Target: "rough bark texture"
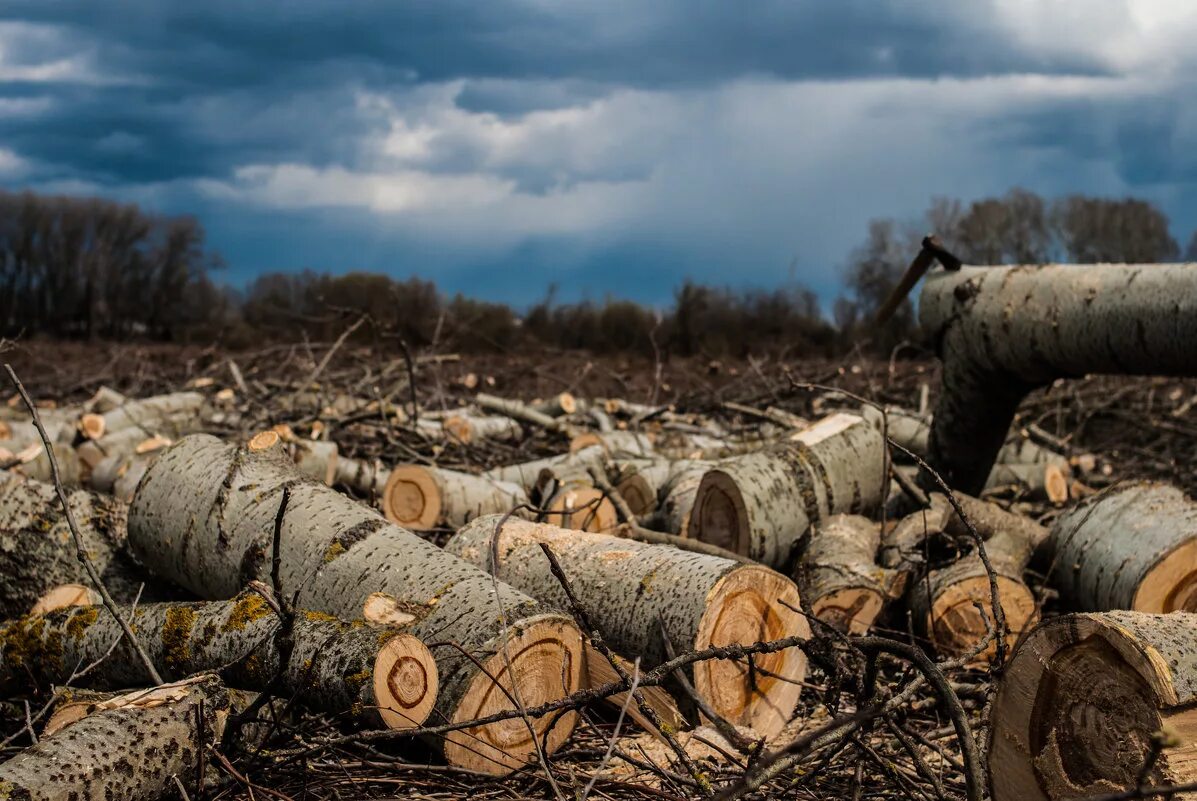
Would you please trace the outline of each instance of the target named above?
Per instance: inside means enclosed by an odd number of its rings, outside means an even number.
[[[147,604],[121,608],[121,615],[133,625],[157,671],[168,682],[197,673],[218,671],[230,686],[263,692],[277,674],[283,676],[279,695],[296,698],[308,706],[342,716],[352,716],[368,728],[412,728],[426,721],[436,697],[437,675],[432,656],[419,640],[396,627],[383,628],[364,623],[351,624],[321,613],[298,611],[293,632],[294,652],[281,672],[277,636],[280,618],[257,593],[247,592],[230,601]],[[29,616],[7,624],[0,631],[0,685],[11,690],[32,675],[45,684],[68,682],[78,667],[100,662],[87,676],[89,686],[112,689],[145,685],[151,681],[142,662],[128,645],[113,617],[100,606],[74,606],[41,616]],[[102,659],[114,642],[121,641],[111,658]]]
[[[414,530],[427,530],[439,527],[457,528],[474,518],[495,513],[505,513],[529,501],[524,489],[519,485],[467,473],[421,465],[397,465],[390,473],[382,495],[382,509],[390,521]]]
[[[511,705],[501,691],[461,649],[465,649],[507,688],[513,677],[522,705],[533,706],[575,690],[581,678],[580,634],[567,617],[544,610],[537,602],[387,520],[379,513],[299,474],[295,468],[271,453],[253,454],[203,434],[182,439],[162,454],[144,477],[130,512],[130,540],[138,555],[152,568],[207,598],[229,598],[248,580],[268,575],[273,530],[285,489],[291,496],[281,523],[281,581],[287,591],[297,590],[299,606],[349,619],[363,615],[367,602],[383,597],[413,618],[411,632],[428,643],[436,658],[441,684],[435,720],[468,721]],[[451,763],[498,773],[511,771],[535,756],[525,722],[517,719],[461,731],[437,743]],[[569,714],[553,728],[547,744],[552,751],[567,737],[575,720]],[[532,726],[543,732],[549,720],[539,719]]]
[[[1156,483],[1119,484],[1074,506],[1054,521],[1049,544],[1052,565],[1049,578],[1066,605],[1080,611],[1102,611],[1124,608],[1145,612],[1197,611],[1197,505],[1174,486]]]
[[[1190,783],[1197,778],[1197,615],[1182,613],[1155,615],[1124,610],[1095,614],[1065,615],[1042,624],[1020,645],[1001,680],[991,718],[989,774],[994,801],[1029,801],[1088,797],[1135,788],[1157,732],[1165,730],[1174,734],[1180,745],[1165,749],[1144,782],[1149,786]],[[1174,796],[1191,800],[1197,793]]]
[[[877,429],[859,417],[839,413],[781,443],[758,452],[726,460],[704,475],[695,500],[687,534],[775,567],[791,564],[800,542],[810,526],[838,513],[866,513],[878,505],[888,480],[884,441]]]
[[[867,518],[855,515],[834,515],[815,527],[796,576],[799,589],[818,618],[842,631],[853,633],[866,633],[888,600],[901,596],[905,587],[907,573],[879,566],[876,561],[880,538],[879,526]]]
[[[689,536],[689,526],[695,498],[703,477],[713,466],[713,462],[690,460],[681,460],[670,463],[670,472],[659,492],[657,510],[650,522],[652,527],[681,536]]]
[[[930,440],[931,464],[951,486],[972,495],[980,492],[1007,435],[1016,408],[1029,390],[1063,377],[1080,377],[1089,373],[1197,375],[1197,275],[1191,264],[1116,265],[1103,264],[966,268],[956,271],[935,271],[925,282],[919,305],[920,323],[933,339],[943,365],[943,386],[934,416]]]
[[[141,690],[104,703],[104,709],[93,712],[0,765],[0,801],[155,801],[175,792],[175,775],[191,793],[195,790],[195,778],[208,760],[201,748],[220,740],[229,712],[229,695],[216,677],[208,675],[176,686],[167,685],[153,690]]]
[[[749,643],[810,632],[805,619],[781,602],[797,607],[799,594],[791,581],[763,567],[602,535],[568,531],[553,525],[511,519],[504,522],[495,542],[501,518],[493,515],[465,526],[446,546],[447,550],[485,569],[497,555],[496,576],[557,609],[569,608],[567,598],[540,546],[547,543],[555,553],[586,614],[612,648],[625,655],[641,657],[643,667],[651,668],[666,659],[659,624],[662,620],[674,650],[679,653],[716,644]],[[751,726],[762,735],[776,734],[789,718],[799,694],[793,680],[801,680],[806,670],[805,656],[796,648],[763,657],[757,665],[792,681],[756,676],[757,691],[751,690],[747,667],[728,661],[701,663],[692,671],[694,686],[713,708],[735,723]]]
[[[0,481],[0,574],[5,578],[0,584],[0,616],[7,618],[23,615],[31,609],[41,595],[57,585],[72,583],[90,585],[86,572],[78,559],[66,518],[52,485],[8,475]],[[70,493],[68,500],[89,557],[114,597],[132,599],[146,575],[126,550],[126,505],[112,498],[80,490]]]

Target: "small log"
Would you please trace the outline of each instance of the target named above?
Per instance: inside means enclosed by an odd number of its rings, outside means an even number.
[[[573,454],[595,446],[601,447],[603,453],[609,456],[619,458],[650,457],[654,455],[653,441],[648,435],[640,432],[615,430],[608,432],[588,432],[579,434],[571,439],[569,450]]]
[[[502,441],[517,441],[523,438],[523,429],[514,419],[502,416],[476,416],[464,414],[459,414],[445,418],[442,423],[445,433],[451,438],[464,444],[468,444],[490,439]]]
[[[90,585],[86,572],[78,559],[66,519],[53,486],[12,476],[0,480],[0,576],[0,617],[13,618],[28,612],[48,590],[63,584]],[[126,550],[126,505],[113,498],[82,490],[69,493],[68,501],[89,557],[114,597],[132,599],[145,578],[144,572]]]
[[[619,494],[637,519],[648,517],[656,511],[661,490],[667,480],[672,469],[671,462],[661,460],[636,459],[616,462],[610,478]]]
[[[879,504],[888,479],[885,445],[879,432],[859,416],[838,413],[778,444],[752,454],[726,459],[705,474],[698,488],[687,534],[775,567],[783,567],[796,556],[799,543],[809,527],[833,514],[869,512]]]
[[[300,472],[330,486],[334,484],[338,459],[338,448],[335,442],[297,438],[286,443],[286,448]]]
[[[208,756],[203,749],[220,741],[230,710],[229,694],[215,676],[208,674],[147,690],[137,690],[96,705],[95,710],[0,765],[0,788],[5,799],[36,801],[155,801],[176,793],[175,777],[190,793],[197,790],[195,777],[201,775]]]
[[[561,479],[554,477],[542,488],[539,497],[539,507],[545,511],[544,515],[549,521],[563,528],[592,532],[602,532],[611,530],[619,524],[619,516],[615,506],[602,490],[594,486],[588,477],[568,477]]]
[[[390,521],[412,530],[429,530],[440,527],[458,528],[473,518],[494,513],[504,513],[530,501],[522,486],[466,473],[417,464],[402,464],[392,468],[381,496],[383,512]]]
[[[42,443],[38,441],[11,455],[11,459],[17,462],[9,468],[9,472],[18,474],[34,481],[48,482],[52,480],[50,460]],[[77,454],[69,445],[53,442],[51,446],[59,468],[59,475],[64,485],[78,486],[81,482],[83,469]],[[8,454],[0,449],[0,456],[9,458]]]
[[[1013,488],[1032,499],[1049,501],[1060,506],[1068,500],[1071,475],[1067,460],[1059,462],[1013,463],[1000,463],[995,464],[983,489],[985,493],[998,492],[1006,488]]]
[[[42,440],[34,424],[26,420],[0,420],[0,446],[12,452],[18,452],[34,444],[42,444]],[[69,445],[74,441],[76,433],[76,420],[60,418],[48,417],[42,420],[51,443]]]
[[[540,413],[554,418],[574,414],[579,410],[579,404],[576,398],[569,392],[563,392],[539,402],[532,404],[531,408]]]
[[[880,567],[876,561],[880,538],[879,527],[867,518],[856,515],[835,515],[816,525],[796,576],[799,590],[809,603],[816,617],[843,632],[861,634],[867,632],[887,602],[903,594],[908,573],[898,570]]]
[[[1058,379],[1094,374],[1197,375],[1197,351],[1190,344],[1197,340],[1197,272],[1191,264],[1140,264],[1054,265],[969,268],[954,271],[936,270],[926,279],[919,304],[920,322],[943,362],[942,390],[936,406],[929,444],[931,465],[952,487],[973,495],[981,492],[1021,401],[1029,391]]]
[[[690,460],[680,460],[670,463],[670,472],[659,491],[657,510],[651,521],[653,526],[670,533],[689,538],[689,525],[695,499],[703,478],[715,463],[706,461]]]
[[[862,404],[861,409],[861,416],[879,430],[885,427],[885,435],[903,448],[925,458],[928,452],[930,429],[930,419],[896,406],[887,406],[882,410],[871,404]],[[902,458],[900,451],[894,458]]]
[[[663,686],[639,687],[644,699],[660,721],[676,730],[684,729],[688,725],[675,700]],[[587,643],[585,647],[585,687],[595,688],[622,680],[608,659]],[[649,719],[641,712],[637,703],[629,698],[628,693],[617,693],[606,698],[607,704],[616,709],[626,709],[626,714],[645,730],[652,732],[655,728]],[[627,674],[632,675],[634,664],[623,657],[613,655]]]
[[[549,431],[565,434],[571,436],[575,433],[572,426],[563,420],[555,418],[538,411],[519,400],[505,399],[484,393],[478,393],[474,399],[475,403],[482,408],[500,415],[541,427]]]
[[[69,583],[56,586],[52,588],[39,597],[29,612],[30,615],[44,615],[60,609],[76,606],[98,606],[102,604],[102,596],[95,590],[83,584]]]
[[[119,609],[122,617],[136,627],[151,661],[165,680],[172,681],[197,673],[218,672],[233,686],[254,691],[266,691],[276,675],[281,676],[280,695],[296,699],[312,708],[334,714],[354,716],[361,725],[371,728],[407,729],[420,726],[430,715],[437,693],[437,669],[431,654],[421,641],[401,628],[352,625],[327,615],[301,611],[296,614],[289,661],[281,667],[277,632],[282,622],[257,592],[247,591],[230,601],[144,604]],[[28,616],[0,628],[0,685],[12,691],[31,675],[44,684],[67,682],[79,665],[99,664],[87,675],[88,685],[102,690],[142,685],[149,681],[145,667],[123,640],[110,658],[103,657],[122,636],[115,619],[99,606],[70,606],[43,616]]]
[[[391,472],[377,460],[368,460],[337,456],[333,485],[347,487],[356,492],[380,498],[384,497],[385,489]]]
[[[140,429],[146,437],[158,434],[175,437],[201,428],[201,411],[204,401],[203,395],[197,392],[178,392],[128,402],[103,414],[103,434],[110,434],[130,428]]]
[[[89,413],[101,415],[128,403],[129,399],[121,393],[106,386],[101,385],[89,400],[84,403],[84,410]]]
[[[1197,615],[1182,613],[1155,615],[1124,610],[1093,614],[1064,615],[1043,623],[1018,647],[1001,680],[991,716],[989,771],[993,801],[1038,801],[1081,798],[1116,793],[1142,786],[1183,785],[1197,781],[1197,740],[1191,735],[1197,726]],[[1174,740],[1158,753],[1156,739],[1162,737]],[[1159,757],[1151,764],[1147,759],[1157,752]],[[1175,798],[1193,798],[1189,792]]]
[[[1066,511],[1054,522],[1047,547],[1053,564],[1048,578],[1066,605],[1080,611],[1101,611],[1123,609],[1155,613],[1178,611],[1197,612],[1197,505],[1179,489],[1166,484],[1142,482],[1116,485],[1087,499]]]
[[[191,435],[170,446],[147,471],[130,510],[130,543],[139,557],[157,573],[171,578],[204,598],[217,599],[234,596],[249,578],[268,579],[274,531],[285,491],[290,497],[280,521],[280,581],[287,592],[297,592],[297,606],[349,619],[374,616],[380,607],[392,620],[396,610],[412,617],[410,633],[433,644],[441,685],[434,713],[436,721],[466,722],[513,706],[495,681],[510,689],[513,678],[523,706],[532,707],[572,693],[580,684],[583,659],[580,634],[570,618],[543,608],[534,600],[385,519],[380,513],[300,474],[296,468],[269,452],[257,454],[204,435]],[[504,775],[536,758],[535,736],[550,754],[567,739],[577,719],[573,713],[526,721],[520,718],[460,730],[429,742],[452,765]]]
[[[644,668],[656,666],[667,658],[658,622],[663,621],[672,646],[678,653],[717,645],[754,643],[810,633],[809,625],[798,611],[798,590],[791,581],[767,568],[603,535],[568,531],[554,525],[507,519],[494,542],[501,518],[493,515],[468,524],[445,546],[448,551],[479,566],[489,566],[496,556],[495,575],[554,608],[568,609],[568,600],[539,545],[551,546],[584,610],[607,644],[620,653],[638,655]],[[752,677],[748,666],[727,659],[695,663],[691,671],[693,687],[715,711],[732,722],[751,727],[765,737],[779,732],[793,713],[806,671],[806,656],[797,648],[753,657],[761,671]]]
[[[487,477],[500,481],[519,485],[530,493],[535,487],[546,469],[551,473],[561,470],[571,470],[578,466],[586,468],[592,465],[602,465],[603,455],[601,448],[595,447],[575,452],[495,468],[483,474]]]

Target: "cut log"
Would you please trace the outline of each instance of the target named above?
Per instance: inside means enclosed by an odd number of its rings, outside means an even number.
[[[908,573],[879,566],[876,561],[880,540],[879,527],[867,518],[856,515],[835,515],[815,526],[797,575],[797,584],[802,595],[809,603],[816,617],[843,632],[861,634],[867,632],[888,601],[902,596]]]
[[[1037,500],[1046,500],[1058,505],[1068,501],[1071,473],[1067,460],[1058,462],[1016,463],[1000,463],[995,464],[984,487],[984,492],[991,493],[1012,488],[1029,498]]]
[[[994,801],[1037,801],[1081,798],[1161,785],[1188,784],[1197,779],[1197,615],[1182,613],[1158,615],[1127,611],[1060,616],[1037,627],[1018,648],[1002,677],[991,716],[989,774]],[[1140,776],[1161,732],[1175,740],[1140,780]],[[1193,792],[1173,797],[1192,800]]]
[[[362,494],[379,498],[383,498],[390,471],[378,460],[371,460],[338,456],[335,468],[334,485],[346,487]]]
[[[1065,604],[1078,611],[1100,611],[1124,609],[1156,613],[1179,611],[1197,612],[1197,505],[1175,487],[1158,483],[1120,484],[1085,500],[1064,513],[1054,522],[1048,547],[1052,565],[1049,579]]]
[[[555,418],[538,411],[518,400],[500,398],[486,393],[478,393],[474,399],[475,403],[482,408],[497,414],[544,428],[549,431],[561,433],[571,436],[575,433],[573,427],[563,420]]]
[[[202,394],[195,392],[178,392],[128,402],[103,414],[103,433],[110,434],[130,428],[136,428],[144,432],[144,438],[157,434],[174,437],[199,429],[202,425],[201,415],[204,399]]]
[[[464,722],[513,707],[504,691],[514,690],[522,706],[533,707],[573,692],[579,686],[582,668],[581,636],[570,618],[544,609],[536,601],[387,520],[376,511],[298,473],[294,466],[267,453],[255,454],[204,435],[192,435],[169,447],[146,473],[130,511],[130,541],[139,557],[159,574],[171,577],[203,598],[233,597],[247,579],[269,576],[273,533],[285,491],[290,498],[280,522],[280,576],[284,589],[298,593],[297,605],[350,620],[375,609],[400,610],[413,617],[411,633],[434,645],[441,689],[434,712],[437,721]],[[535,757],[534,736],[552,753],[569,736],[577,717],[571,713],[526,721],[520,717],[457,731],[431,743],[453,765],[498,774],[514,771]]]
[[[596,446],[600,447],[605,455],[618,458],[650,457],[655,454],[652,439],[646,434],[640,432],[615,430],[608,432],[590,432],[579,434],[571,439],[569,449],[572,454]]]
[[[562,470],[569,470],[579,466],[586,468],[592,465],[603,465],[603,452],[598,446],[580,451],[517,464],[498,467],[486,472],[485,476],[499,481],[517,484],[530,493],[536,486],[543,472],[547,470],[553,473]]]
[[[505,513],[529,502],[526,492],[518,485],[466,473],[417,464],[403,464],[392,469],[382,494],[382,508],[387,518],[393,522],[413,530],[429,530],[439,527],[458,528],[473,518],[494,513]]]
[[[53,476],[50,460],[43,445],[40,440],[29,445],[10,457],[17,462],[10,467],[9,471],[35,481],[50,482]],[[82,482],[82,467],[76,451],[68,445],[54,442],[52,446],[55,459],[58,465],[60,478],[64,485],[77,486]],[[7,453],[0,452],[7,459]]]
[[[925,459],[928,455],[930,428],[930,420],[917,414],[896,406],[886,406],[883,411],[872,404],[862,404],[861,409],[861,416],[880,431],[884,423],[886,436],[900,446]],[[902,458],[902,453],[895,454],[895,459]]]
[[[689,523],[698,489],[706,472],[711,469],[714,463],[694,460],[680,460],[670,463],[670,473],[659,493],[657,510],[651,521],[652,525],[664,531],[689,538]]]
[[[911,581],[910,609],[917,623],[923,627],[935,648],[942,654],[956,656],[972,652],[994,624],[992,596],[988,574],[968,531],[942,494],[932,494],[932,511],[918,512],[901,521],[887,540],[883,561],[898,560],[900,554],[916,557],[924,538],[946,533],[971,551],[947,567],[932,570]],[[1048,537],[1049,530],[1024,517],[1008,512],[997,505],[956,493],[956,500],[982,539],[997,582],[1001,607],[1008,627],[1007,646],[1012,647],[1022,632],[1038,620],[1038,605],[1023,576],[1032,555]],[[977,666],[994,657],[997,642],[991,642],[972,659]]]
[[[67,522],[53,486],[10,475],[0,482],[0,576],[0,617],[11,618],[27,613],[48,590],[63,584],[91,585],[86,572],[79,561]],[[86,552],[114,597],[132,599],[146,575],[125,550],[127,506],[111,497],[80,490],[68,494],[68,500]]]
[[[220,740],[230,711],[229,694],[215,676],[206,675],[149,690],[138,690],[100,704],[96,710],[0,765],[0,791],[5,799],[36,801],[154,801],[176,793],[175,777],[190,792],[196,792],[196,775],[201,775],[208,756],[203,750]]]
[[[0,446],[12,452],[18,452],[34,444],[43,443],[34,423],[26,420],[0,420]],[[76,420],[48,417],[43,417],[43,425],[51,442],[64,445],[70,445],[76,437]]]
[[[634,515],[639,519],[652,515],[657,509],[659,496],[673,469],[670,462],[663,460],[636,459],[638,460],[622,460],[614,463],[613,475],[609,477],[618,492]]]
[[[458,414],[446,418],[442,423],[443,429],[450,438],[465,444],[480,442],[489,439],[504,441],[517,441],[523,438],[523,429],[514,419],[502,416],[478,416]]]
[[[973,495],[980,492],[1006,438],[1016,409],[1028,391],[1058,379],[1096,373],[1197,376],[1197,369],[1197,270],[1191,264],[1101,264],[965,268],[955,271],[937,270],[926,279],[919,304],[920,324],[932,340],[943,363],[943,387],[935,411],[929,445],[931,466],[954,488]]]
[[[281,666],[277,635],[281,619],[256,592],[248,591],[229,601],[147,604],[121,608],[121,616],[135,628],[154,667],[167,682],[204,672],[219,672],[230,686],[264,692],[277,675],[281,677],[280,695],[296,699],[310,707],[341,716],[352,716],[365,727],[403,729],[419,727],[431,713],[437,692],[437,667],[425,644],[400,628],[350,624],[324,614],[299,611],[295,617],[291,658]],[[45,685],[68,681],[79,665],[98,663],[86,677],[89,686],[106,689],[145,685],[150,679],[142,662],[124,640],[115,619],[99,606],[72,606],[41,616],[28,616],[0,628],[0,685],[10,690],[31,675]],[[118,639],[120,643],[110,658],[103,657]]]
[[[89,400],[84,403],[84,410],[89,413],[101,415],[127,403],[129,399],[121,393],[106,386],[101,385]]]
[[[158,437],[148,437],[140,428],[128,428],[121,431],[111,433],[97,439],[83,441],[76,448],[76,453],[85,470],[91,471],[108,456],[126,456],[139,452],[146,452],[146,448],[142,447],[143,443],[158,442],[169,445],[169,440]]]
[[[286,448],[300,472],[329,486],[335,482],[338,448],[336,442],[296,438],[295,440],[285,443]]]
[[[107,457],[93,468],[88,485],[94,490],[111,494],[125,503],[131,502],[138,483],[156,456],[152,454],[143,454],[115,455]]]
[[[640,688],[642,696],[661,722],[677,730],[685,729],[687,723],[674,698],[660,685]],[[585,687],[594,688],[620,681],[620,677],[608,659],[587,643],[585,647]],[[626,714],[646,731],[654,732],[655,728],[647,716],[640,711],[638,704],[625,693],[610,695],[605,701],[615,709],[626,709]],[[632,676],[634,664],[623,657],[613,655],[627,674]]]
[[[494,542],[500,517],[491,515],[468,524],[446,546],[447,550],[477,565],[488,566],[497,554],[496,576],[557,609],[568,609],[568,600],[539,545],[552,547],[583,609],[609,646],[621,653],[639,656],[645,669],[659,664],[667,658],[658,623],[662,620],[676,653],[718,645],[754,643],[810,633],[809,625],[798,611],[798,592],[792,581],[764,567],[606,536],[569,531],[553,525],[508,519]],[[790,719],[807,669],[804,652],[795,648],[753,658],[760,672],[752,677],[748,666],[731,660],[710,660],[693,665],[692,682],[700,697],[727,720],[750,727],[765,737],[774,734]]]
[[[70,583],[56,586],[52,588],[39,597],[29,612],[30,615],[44,615],[60,609],[77,606],[96,606],[102,604],[102,597],[99,592],[83,584]]]
[[[884,442],[878,430],[858,416],[838,413],[789,438],[786,442],[750,454],[725,460],[705,474],[697,491],[687,534],[777,568],[790,564],[808,527],[838,513],[866,513],[878,506],[889,478]]]
[[[544,511],[544,516],[554,524],[564,528],[590,532],[602,532],[611,530],[619,524],[619,516],[615,506],[605,493],[587,481],[579,479],[562,481],[554,479],[551,484],[551,490],[542,493],[539,505]]]
[[[576,398],[569,392],[563,392],[532,405],[534,410],[550,417],[557,417],[574,414],[579,410],[579,404]]]

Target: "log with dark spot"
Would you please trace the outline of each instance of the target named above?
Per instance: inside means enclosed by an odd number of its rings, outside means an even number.
[[[643,669],[654,667],[667,659],[658,621],[662,621],[677,654],[716,645],[756,643],[796,635],[809,635],[810,627],[798,611],[799,595],[794,583],[766,567],[603,535],[571,531],[548,524],[512,519],[491,516],[469,523],[446,546],[447,550],[483,568],[497,555],[496,575],[554,608],[568,609],[568,599],[540,546],[549,544],[586,614],[610,647],[627,656],[640,656]],[[796,648],[754,658],[758,671],[736,661],[715,660],[694,664],[691,675],[694,688],[715,711],[734,723],[752,727],[761,735],[772,736],[787,722],[795,706],[806,670],[806,657]]]
[[[413,728],[426,721],[437,695],[437,670],[431,655],[422,642],[399,627],[380,627],[362,622],[351,624],[321,613],[298,611],[292,633],[293,649],[281,671],[278,644],[279,617],[256,592],[248,591],[229,601],[145,604],[120,609],[121,616],[134,626],[150,659],[161,676],[170,682],[200,672],[218,672],[231,687],[265,691],[277,674],[282,678],[279,695],[296,698],[310,707],[338,715],[354,717],[369,728]],[[0,632],[0,685],[10,691],[32,676],[44,684],[68,682],[80,665],[98,664],[87,675],[88,686],[103,688],[139,687],[150,681],[143,664],[123,639],[114,618],[98,606],[72,606],[41,616],[33,615],[5,624]],[[120,643],[110,658],[103,657],[118,639]]]
[[[579,686],[582,668],[581,635],[568,617],[542,608],[536,601],[387,520],[380,513],[306,477],[272,451],[253,453],[205,435],[192,435],[169,447],[146,473],[130,511],[130,540],[138,556],[160,574],[174,579],[204,598],[232,598],[248,579],[268,577],[273,534],[284,490],[290,490],[280,529],[280,578],[285,591],[298,593],[297,605],[346,619],[410,616],[412,633],[428,643],[436,658],[441,688],[435,713],[439,721],[465,722],[512,706],[498,681],[525,706],[535,706],[570,693]],[[547,716],[527,723],[521,718],[457,731],[434,743],[453,765],[503,774],[522,766],[536,754],[529,728],[543,734],[553,722],[546,749],[553,751],[568,737],[576,719],[568,713],[559,722]]]
[[[201,775],[208,756],[201,749],[220,740],[230,711],[229,694],[215,676],[205,675],[148,690],[138,690],[97,704],[95,709],[0,766],[0,801],[154,801],[176,792],[175,776],[189,792],[195,792],[195,776]]]
[[[954,488],[973,495],[980,492],[1008,433],[1016,409],[1029,391],[1060,378],[1078,378],[1091,373],[1193,376],[1197,371],[1197,269],[1191,264],[1101,264],[998,267],[967,267],[957,271],[936,270],[925,282],[919,305],[920,324],[932,339],[943,364],[943,387],[934,415],[929,444],[931,466]]]
[[[1065,615],[1046,622],[1033,631],[1014,653],[1000,684],[991,716],[989,774],[994,801],[1036,801],[1074,799],[1132,790],[1141,784],[1151,787],[1197,781],[1197,743],[1192,734],[1197,726],[1197,615],[1186,613],[1155,615],[1124,610],[1096,614]],[[1159,737],[1174,739],[1143,772]],[[1177,799],[1192,799],[1192,793],[1175,795]]]

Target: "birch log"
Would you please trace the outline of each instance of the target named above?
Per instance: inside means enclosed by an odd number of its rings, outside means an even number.
[[[371,728],[416,728],[430,716],[437,692],[436,664],[423,642],[399,628],[347,623],[328,615],[302,611],[296,614],[289,661],[281,667],[277,640],[280,618],[256,592],[248,591],[229,601],[145,604],[120,609],[122,617],[133,625],[158,673],[169,682],[197,673],[218,671],[230,686],[264,692],[277,674],[283,678],[279,694],[335,715],[354,717],[359,724]],[[72,606],[41,616],[28,616],[4,625],[0,632],[0,685],[10,690],[31,675],[44,684],[68,682],[79,665],[99,664],[87,675],[88,686],[111,689],[145,685],[151,681],[141,660],[123,639],[115,619],[100,606]],[[104,659],[110,647],[119,641],[115,653]]]
[[[719,546],[774,567],[783,567],[797,555],[797,546],[809,527],[833,514],[868,512],[879,504],[888,479],[885,445],[880,433],[861,417],[838,413],[770,448],[721,462],[705,474],[697,491],[687,535]]]
[[[575,396],[568,392],[563,392],[531,405],[534,410],[550,417],[557,417],[575,414],[579,409],[579,404]]]
[[[514,419],[502,416],[479,416],[464,414],[458,414],[446,418],[442,423],[443,430],[453,439],[465,444],[474,443],[489,439],[504,441],[516,441],[523,438],[523,429]]]
[[[512,707],[503,688],[514,693],[522,706],[533,707],[565,695],[578,688],[582,666],[580,633],[568,617],[544,609],[534,600],[388,521],[381,514],[324,485],[313,482],[271,452],[252,453],[205,435],[192,435],[169,447],[146,473],[130,511],[130,541],[139,557],[160,575],[169,576],[204,598],[231,598],[247,580],[268,575],[275,522],[286,489],[291,496],[280,523],[280,576],[284,589],[298,592],[298,606],[350,619],[362,616],[374,621],[411,618],[411,633],[433,645],[441,687],[435,710],[436,721],[465,722]],[[527,722],[522,717],[456,731],[432,743],[451,764],[496,774],[511,772],[536,757],[532,737],[541,737],[554,719],[548,716]],[[576,717],[567,713],[552,728],[544,745],[551,753],[568,737]]]
[[[1066,615],[1052,619],[1035,629],[1016,651],[1000,683],[991,717],[989,773],[994,801],[1037,801],[1081,798],[1134,790],[1161,731],[1175,739],[1142,778],[1146,787],[1197,782],[1197,615],[1182,613],[1159,615],[1127,611],[1113,611],[1097,614]],[[1197,794],[1190,792],[1173,796],[1191,801]]]
[[[148,690],[137,690],[99,704],[97,709],[0,765],[0,799],[7,801],[155,801],[176,793],[175,776],[189,792],[196,792],[195,776],[201,775],[208,760],[204,748],[220,741],[230,711],[229,694],[216,677],[210,674]]]
[[[159,434],[172,437],[199,429],[201,425],[201,411],[204,399],[202,394],[195,392],[178,392],[128,402],[103,414],[102,434],[109,434],[131,428],[142,430],[145,437]]]
[[[1054,521],[1049,542],[1052,566],[1049,579],[1065,604],[1079,611],[1100,611],[1123,609],[1155,613],[1178,611],[1197,612],[1197,505],[1178,489],[1170,485],[1146,482],[1117,485],[1072,507]]]
[[[867,632],[888,601],[901,596],[905,588],[907,573],[877,565],[877,556],[880,540],[879,526],[868,519],[858,515],[835,515],[815,526],[797,575],[799,589],[817,618],[843,632],[861,634]]]
[[[412,530],[429,530],[439,527],[457,528],[474,518],[493,513],[505,513],[530,502],[522,486],[466,473],[417,464],[403,464],[392,469],[382,494],[382,507],[387,519]]]
[[[496,553],[496,576],[557,609],[569,608],[566,596],[539,544],[548,544],[558,558],[579,602],[608,645],[622,654],[640,656],[644,668],[654,667],[666,659],[658,621],[663,621],[672,646],[677,653],[718,645],[755,643],[796,635],[809,636],[810,627],[798,611],[798,591],[790,580],[764,567],[609,536],[565,530],[553,525],[511,519],[504,522],[494,541],[501,518],[493,515],[468,524],[445,546],[448,551],[484,568]],[[711,660],[693,665],[692,682],[699,695],[721,716],[767,737],[777,733],[790,719],[806,672],[806,657],[796,648],[754,658],[761,672],[750,677],[748,666],[729,660]]]
[[[689,525],[696,495],[704,475],[714,466],[713,462],[693,460],[681,460],[670,463],[670,472],[659,492],[657,510],[652,519],[652,525],[664,531],[689,538]]]
[[[391,472],[380,461],[338,456],[336,463],[333,484],[349,488],[364,495],[382,498]]]
[[[608,432],[585,432],[572,438],[569,448],[572,454],[597,445],[605,455],[621,458],[650,457],[654,455],[653,440],[646,434],[634,431],[617,430]]]
[[[12,476],[0,480],[0,590],[0,616],[7,618],[23,615],[49,590],[63,584],[91,585],[86,572],[79,561],[67,522],[53,486]],[[144,578],[144,573],[126,550],[126,506],[115,499],[82,490],[69,493],[68,500],[88,556],[114,597],[132,599]]]
[[[52,480],[52,471],[50,461],[43,444],[39,440],[12,454],[0,449],[0,456],[17,462],[9,468],[9,471],[26,477],[35,481],[48,482]],[[83,476],[83,469],[77,454],[69,445],[56,442],[50,444],[59,469],[59,475],[64,485],[72,486],[80,484]]]
[[[943,385],[934,416],[930,438],[930,463],[951,486],[972,495],[980,492],[1008,433],[1016,409],[1028,391],[1058,379],[1096,373],[1197,376],[1197,288],[1197,267],[1191,264],[1100,264],[964,268],[957,271],[936,270],[926,279],[919,305],[920,324],[932,339],[943,364]]]

